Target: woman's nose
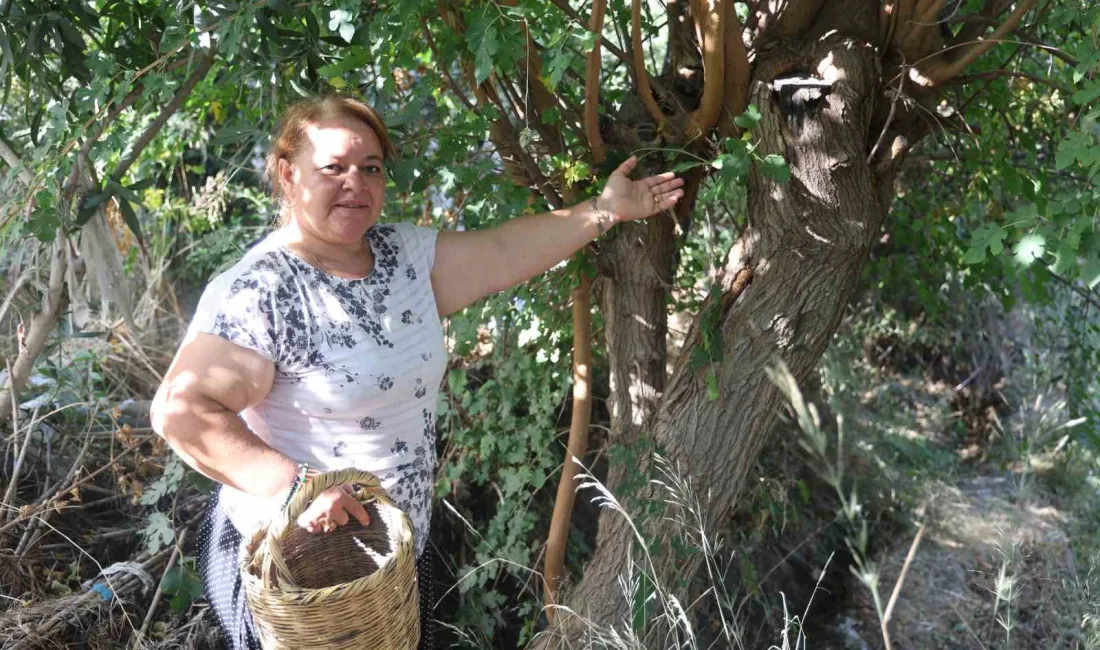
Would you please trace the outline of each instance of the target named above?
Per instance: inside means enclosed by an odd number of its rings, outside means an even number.
[[[366,180],[361,172],[354,168],[348,170],[345,176],[344,185],[345,189],[349,190],[356,193],[361,193],[366,191]]]

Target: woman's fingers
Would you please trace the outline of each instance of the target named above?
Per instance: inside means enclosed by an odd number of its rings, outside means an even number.
[[[651,176],[643,179],[643,182],[650,186],[656,185],[670,181],[677,180],[682,184],[683,180],[676,177],[675,172],[667,172],[660,174]]]
[[[364,526],[369,525],[370,519],[366,510],[350,492],[349,486],[340,486],[325,491],[298,517],[297,522],[299,526],[311,533],[324,532],[330,532],[341,526],[346,525],[353,518]]]
[[[681,187],[684,185],[683,180],[684,179],[677,178],[656,184],[650,186],[650,191],[655,194],[661,194],[669,192]]]
[[[358,502],[359,501],[349,495],[345,507],[345,516],[349,515],[357,520],[364,527],[369,525],[370,521],[369,515],[363,505]]]

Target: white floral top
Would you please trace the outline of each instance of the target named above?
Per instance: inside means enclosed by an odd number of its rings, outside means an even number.
[[[398,505],[409,515],[414,525],[417,556],[425,549],[429,529],[436,454],[435,416],[440,382],[447,363],[441,325],[430,280],[437,231],[404,223],[373,226],[365,235],[375,255],[375,267],[368,277],[356,280],[342,279],[315,268],[285,248],[285,231],[276,231],[249,250],[237,264],[214,279],[204,291],[188,333],[210,333],[257,352],[276,365],[273,388],[262,403],[240,414],[252,431],[288,457],[323,471],[354,466],[375,474]],[[234,525],[248,538],[280,506],[225,486],[220,499]]]

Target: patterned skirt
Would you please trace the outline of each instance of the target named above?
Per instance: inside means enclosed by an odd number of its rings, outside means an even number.
[[[221,626],[231,650],[261,650],[259,638],[247,601],[239,569],[239,551],[242,537],[220,504],[220,487],[213,495],[210,506],[200,531],[198,543],[199,567],[205,594]],[[435,625],[433,616],[434,600],[434,588],[430,552],[426,550],[417,561],[418,582],[420,591],[420,608],[421,636],[418,648],[422,650],[433,650]]]

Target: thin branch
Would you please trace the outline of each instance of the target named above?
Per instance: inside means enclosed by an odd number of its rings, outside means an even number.
[[[518,185],[533,186],[541,193],[553,209],[560,209],[563,205],[562,200],[538,167],[535,162],[520,145],[518,136],[511,122],[507,119],[505,109],[496,92],[485,82],[475,90],[475,95],[482,106],[492,102],[501,113],[501,118],[493,121],[490,125],[490,137],[497,149],[498,154],[506,165],[519,165],[519,169],[512,174],[512,180]],[[516,174],[524,174],[525,178],[518,178]]]
[[[895,117],[898,104],[903,92],[904,76],[899,77],[899,84],[894,96],[889,113],[877,140],[868,156],[866,162],[869,166],[874,159],[878,151],[885,140],[889,129]]]
[[[704,85],[700,106],[690,114],[695,137],[707,132],[716,124],[721,112],[724,89],[724,75],[725,71],[724,50],[725,31],[722,24],[725,13],[724,6],[730,0],[692,0],[692,7],[698,30],[703,63]]]
[[[0,137],[0,157],[11,167],[18,170],[18,177],[20,181],[29,188],[34,184],[34,176],[23,163],[15,151]]]
[[[547,613],[552,623],[557,612],[553,605],[557,604],[571,517],[576,493],[575,479],[579,462],[587,453],[592,404],[591,379],[592,381],[591,282],[582,271],[579,286],[572,291],[574,340],[573,369],[573,409],[568,442],[559,482],[547,543],[544,564],[544,573]]]
[[[602,32],[606,4],[605,0],[595,0],[590,20],[589,31],[595,34],[595,42],[593,48],[588,54],[586,64],[585,96],[584,117],[585,131],[593,156],[593,160],[597,165],[602,164],[606,157],[606,148],[599,129],[599,97],[601,62],[601,52]]]
[[[668,121],[654,97],[650,85],[650,79],[645,65],[643,44],[641,34],[641,0],[633,0],[631,16],[632,35],[633,63],[635,69],[639,90],[639,94],[651,118],[659,128]]]
[[[915,555],[925,529],[925,525],[922,522],[907,554],[884,613],[881,622],[881,630],[887,650],[891,647],[888,629],[888,625],[912,560]]]
[[[106,130],[108,126],[118,118],[122,112],[129,108],[144,91],[144,84],[135,84],[122,101],[111,106],[107,113],[106,117],[98,122],[98,127],[93,135],[86,138],[76,157],[78,161],[86,160],[92,148]],[[65,184],[63,192],[67,198],[71,199],[75,193],[80,180],[81,165],[74,165],[71,173]],[[92,121],[97,120],[102,110],[94,116]],[[85,124],[85,128],[91,125],[91,121]],[[70,144],[74,145],[78,140],[74,139]],[[69,150],[68,146],[65,151]]]
[[[1033,35],[1026,31],[1020,33],[1023,42],[1043,50],[1072,67],[1076,67],[1080,65],[1080,60],[1068,53],[1056,47],[1039,42]]]
[[[474,103],[468,99],[458,86],[450,74],[447,64],[441,57],[435,43],[428,26],[426,18],[421,17],[420,22],[428,45],[439,68],[452,91],[467,108],[472,111],[476,111],[476,107]]]
[[[633,58],[621,49],[610,42],[604,41],[603,47],[622,62],[633,67],[637,71],[638,69]],[[567,0],[551,0],[553,4],[563,11],[568,16],[580,25],[587,27],[587,21],[575,10],[568,4]],[[646,73],[646,81],[652,89],[663,97],[670,97],[671,93],[659,80],[652,77]],[[643,64],[641,70],[645,69]]]
[[[1100,310],[1100,298],[1098,298],[1096,292],[1087,288],[1083,288],[1061,276],[1052,272],[1049,274],[1060,283],[1077,293],[1080,297],[1096,308]]]
[[[949,80],[940,85],[945,86],[966,85],[973,81],[984,80],[990,80],[998,78],[1007,77],[1020,78],[1027,79],[1035,83],[1045,85],[1051,88],[1058,90],[1067,95],[1072,93],[1072,91],[1051,80],[1039,76],[1024,72],[1003,69],[1001,70],[994,70],[968,75],[963,75]]]
[[[934,85],[940,85],[958,75],[977,59],[1018,26],[1024,16],[1035,4],[1035,0],[1022,0],[1014,11],[1005,21],[988,39],[984,39],[972,47],[958,60],[945,66],[932,69],[926,76]]]
[[[196,68],[188,79],[179,88],[169,103],[163,107],[157,117],[146,129],[134,144],[127,155],[119,164],[112,176],[113,180],[120,181],[139,156],[146,146],[152,141],[169,119],[183,104],[190,95],[196,85],[204,78],[211,68],[214,62],[214,52],[210,51],[200,57]]]

